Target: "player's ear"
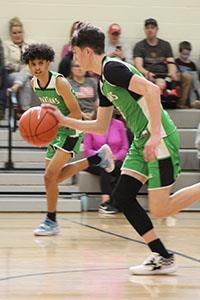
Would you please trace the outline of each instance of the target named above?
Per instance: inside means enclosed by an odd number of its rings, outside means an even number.
[[[91,48],[87,47],[85,48],[86,50],[87,55],[91,55],[93,52],[93,50]]]

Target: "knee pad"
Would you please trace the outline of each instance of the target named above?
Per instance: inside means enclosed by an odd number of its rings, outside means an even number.
[[[142,185],[142,183],[138,180],[134,178],[127,175],[122,175],[114,191],[112,196],[114,199],[117,206],[123,212],[127,219],[134,228],[138,233],[141,237],[142,236],[153,228],[152,222],[145,211],[142,207],[138,202],[136,198],[137,194],[139,191]]]
[[[131,201],[135,200],[138,193],[143,184],[140,181],[133,177],[124,174],[122,175],[121,175],[116,187],[115,188],[113,191],[112,196],[115,201],[116,205],[123,211],[123,206],[130,202]]]

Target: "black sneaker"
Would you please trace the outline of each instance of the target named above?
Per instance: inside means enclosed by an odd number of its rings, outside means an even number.
[[[111,203],[107,202],[103,203],[102,202],[99,206],[99,211],[100,213],[109,214],[116,214],[118,211]]]

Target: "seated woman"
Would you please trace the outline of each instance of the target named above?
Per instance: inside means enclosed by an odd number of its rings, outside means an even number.
[[[31,43],[24,40],[24,32],[23,25],[19,18],[15,17],[9,21],[9,27],[10,39],[4,42],[5,65],[6,71],[8,75],[8,85],[11,91],[18,93],[19,105],[19,111],[23,112],[24,111],[29,108],[32,104],[33,97],[33,93],[30,82],[31,75],[29,71],[22,61],[22,55],[27,46]]]
[[[68,79],[72,87],[75,92],[78,99],[81,110],[82,115],[82,119],[89,120],[93,119],[93,118],[96,113],[96,109],[98,105],[97,84],[96,80],[94,78],[88,77],[86,73],[75,61],[71,60],[70,69],[70,75]]]
[[[104,144],[108,144],[113,152],[113,156],[115,161],[115,168],[112,173],[108,173],[103,169],[97,166],[90,167],[86,170],[92,174],[100,176],[101,198],[101,203],[99,207],[99,212],[109,214],[113,214],[118,212],[115,206],[115,201],[111,197],[112,191],[117,181],[120,174],[120,169],[125,156],[128,150],[128,140],[126,130],[123,122],[112,117],[112,120],[109,129],[105,135],[101,135],[86,133],[84,137],[84,151],[86,156],[92,155]]]

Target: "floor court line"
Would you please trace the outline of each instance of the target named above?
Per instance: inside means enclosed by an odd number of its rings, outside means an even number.
[[[60,219],[65,220],[72,223],[87,227],[88,228],[104,233],[110,235],[123,239],[135,242],[136,243],[146,245],[145,242],[143,242],[139,240],[134,239],[123,235],[108,231],[104,230],[94,226],[86,224],[82,222],[77,222],[79,221],[71,220],[66,218],[62,218]],[[169,251],[170,251],[177,255],[193,261],[200,263],[200,259],[184,254],[180,252],[169,249]]]

